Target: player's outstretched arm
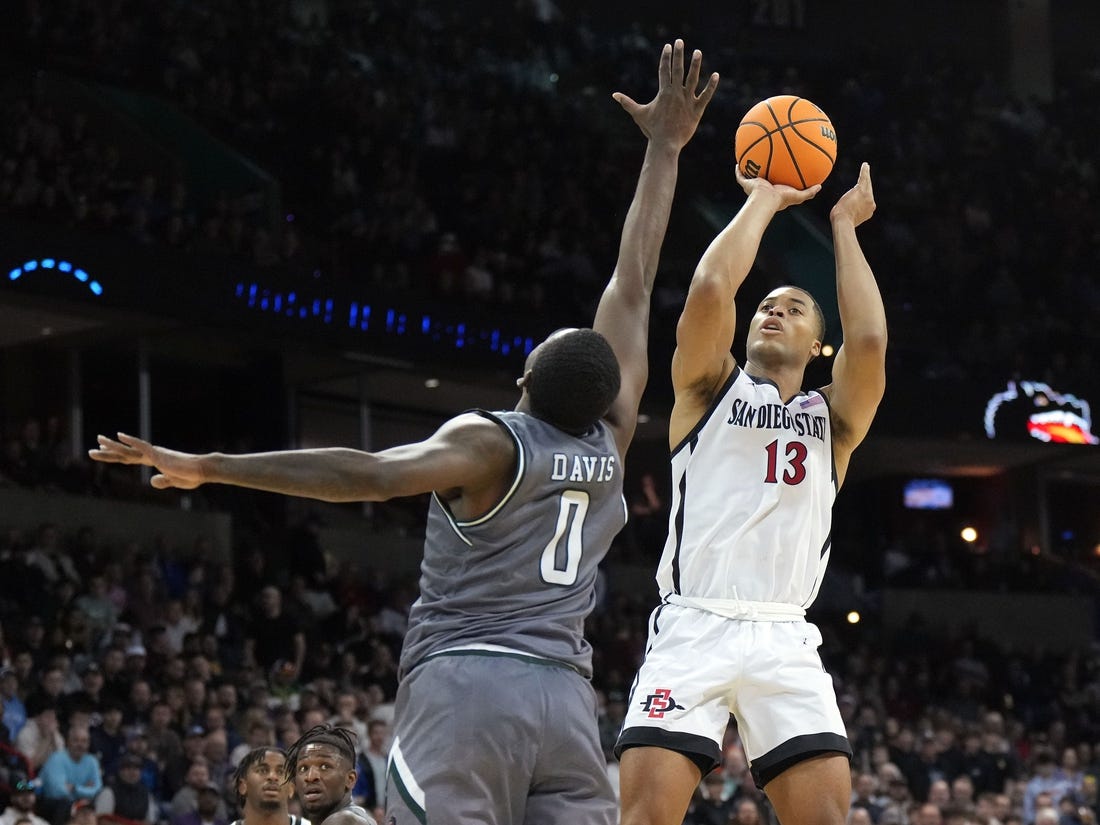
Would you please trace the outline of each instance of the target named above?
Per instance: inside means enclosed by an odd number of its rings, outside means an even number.
[[[322,448],[247,454],[192,454],[167,449],[119,432],[117,440],[98,435],[99,447],[88,452],[91,458],[100,462],[150,466],[157,470],[150,483],[157,489],[193,489],[203,484],[217,483],[332,502],[378,501],[436,491],[477,490],[491,487],[510,471],[516,454],[513,441],[496,423],[474,414],[464,414],[449,421],[426,440],[373,453],[343,448]]]
[[[842,481],[851,453],[867,434],[885,390],[885,356],[887,344],[887,327],[884,306],[874,275],[856,236],[856,228],[871,217],[875,210],[869,164],[863,162],[856,185],[841,197],[830,213],[837,271],[837,293],[843,340],[834,363],[831,384],[825,390],[830,400],[838,475]]]
[[[635,193],[624,223],[616,267],[598,305],[593,328],[607,338],[619,361],[622,377],[621,391],[606,418],[615,430],[619,451],[624,454],[635,429],[638,408],[648,377],[647,343],[650,300],[661,248],[666,233],[677,179],[679,152],[693,136],[703,112],[716,90],[719,76],[714,72],[698,95],[702,58],[701,51],[694,51],[685,77],[684,42],[677,39],[673,45],[664,45],[659,64],[659,85],[656,97],[644,105],[619,92],[613,97],[631,116],[649,140]]]
[[[710,244],[697,265],[677,327],[677,344],[672,363],[672,375],[677,407],[684,405],[706,407],[733,367],[733,358],[730,352],[735,332],[736,317],[734,299],[755,261],[764,232],[775,214],[789,206],[805,202],[815,196],[820,189],[819,185],[803,190],[772,184],[762,178],[748,179],[735,167],[737,180],[748,197],[738,213]]]

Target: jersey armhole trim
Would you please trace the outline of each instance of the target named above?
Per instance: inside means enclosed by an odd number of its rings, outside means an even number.
[[[504,507],[515,493],[523,478],[526,467],[526,455],[522,441],[514,430],[510,427],[506,421],[491,412],[480,409],[476,409],[471,411],[496,423],[510,435],[516,447],[516,471],[510,487],[497,504],[486,513],[476,519],[465,521],[454,520],[455,528],[463,528],[481,525],[490,519]]]
[[[838,475],[836,467],[835,444],[835,440],[833,432],[833,422],[831,416],[831,403],[827,394],[822,391],[822,388],[817,388],[810,391],[818,394],[823,400],[828,411],[829,437],[829,451],[831,463],[831,477],[834,495],[839,493]]]
[[[730,388],[742,371],[740,365],[735,365],[730,375],[716,394],[707,409],[699,420],[682,440],[671,450],[670,455],[674,456],[687,444],[693,440],[707,423],[725,396]]]

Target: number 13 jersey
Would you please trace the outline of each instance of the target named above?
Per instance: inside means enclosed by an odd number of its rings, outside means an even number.
[[[590,679],[592,651],[583,634],[585,619],[594,607],[597,568],[626,519],[620,459],[612,432],[600,421],[584,436],[573,436],[534,416],[514,411],[492,413],[476,411],[504,428],[516,442],[516,465],[509,491],[491,511],[472,521],[458,521],[437,494],[432,496],[428,515],[419,597],[411,611],[399,669],[405,674],[424,658],[442,653],[477,652],[526,655],[564,663]]]
[[[744,603],[787,605],[805,610],[816,598],[829,558],[831,543],[831,509],[837,492],[828,403],[820,392],[800,393],[785,404],[774,382],[750,376],[737,366],[703,418],[672,452],[672,497],[669,533],[656,577],[663,598],[741,615]]]

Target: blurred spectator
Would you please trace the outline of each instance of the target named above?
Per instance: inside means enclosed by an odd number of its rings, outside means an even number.
[[[85,665],[81,672],[81,689],[66,694],[61,697],[61,715],[67,721],[74,713],[81,713],[97,717],[102,713],[104,706],[103,690],[105,681],[102,669],[97,662],[93,661]]]
[[[1022,814],[1026,822],[1036,822],[1037,818],[1040,794],[1048,794],[1050,804],[1056,806],[1064,795],[1071,791],[1071,784],[1065,777],[1057,775],[1058,766],[1053,753],[1048,748],[1042,748],[1036,752],[1034,760],[1034,772],[1027,780],[1024,793]]]
[[[368,725],[359,717],[360,705],[358,696],[353,690],[343,690],[337,694],[335,702],[335,713],[325,721],[330,724],[351,729],[355,734],[357,743],[356,747],[360,753],[366,748],[368,740]]]
[[[765,821],[762,816],[760,804],[754,798],[742,798],[736,802],[730,821],[729,825],[760,825]],[[850,825],[858,825],[851,818],[849,820]]]
[[[282,595],[275,586],[265,586],[260,593],[258,606],[248,630],[244,645],[244,665],[257,667],[268,673],[278,661],[284,660],[294,664],[294,672],[300,674],[305,654],[305,637],[299,624],[283,610]]]
[[[36,795],[33,783],[25,777],[18,777],[11,784],[10,804],[0,815],[0,825],[13,825],[24,819],[32,825],[51,825],[47,821],[35,813]]]
[[[101,574],[95,574],[88,579],[88,591],[77,597],[74,603],[76,608],[84,614],[91,632],[93,645],[98,646],[106,634],[113,629],[117,619],[118,611],[116,606],[109,596],[106,578]]]
[[[111,815],[135,822],[144,822],[148,825],[154,825],[158,818],[158,807],[155,799],[149,789],[142,782],[143,759],[135,754],[125,754],[119,761],[117,776],[108,782],[95,798],[94,807],[97,815]]]
[[[19,694],[19,682],[17,672],[11,666],[0,666],[0,704],[2,704],[2,723],[7,732],[8,741],[13,741],[17,736],[27,720],[27,710]]]
[[[390,731],[387,723],[379,719],[373,719],[367,725],[367,734],[359,743],[359,752],[357,768],[359,775],[353,790],[353,798],[359,800],[356,804],[370,808],[384,803],[389,753],[389,739]]]
[[[47,695],[39,694],[27,698],[27,711],[28,719],[15,740],[16,748],[25,755],[36,773],[40,770],[50,756],[65,749],[65,740],[61,734],[55,702]]]
[[[74,726],[69,729],[64,748],[51,754],[43,765],[40,776],[43,810],[49,814],[47,818],[54,823],[65,822],[74,803],[93,800],[102,788],[103,780],[99,764],[95,757],[89,753],[90,736],[87,727]]]
[[[733,814],[735,802],[726,792],[725,776],[721,770],[717,769],[704,776],[689,806],[685,820],[685,825],[727,825]]]
[[[205,760],[191,762],[187,770],[183,786],[173,796],[168,809],[173,823],[182,824],[182,817],[192,816],[199,811],[200,802],[203,806],[203,825],[213,817],[222,820],[228,818],[225,804],[221,797],[221,789],[214,783]],[[209,796],[212,790],[213,800]]]
[[[227,825],[227,820],[224,803],[221,797],[221,789],[214,782],[207,782],[198,790],[196,804],[194,810],[183,813],[173,815],[170,821],[171,825]]]
[[[120,760],[126,748],[127,736],[122,726],[123,718],[123,706],[121,702],[110,700],[103,704],[100,721],[90,728],[90,751],[96,758],[100,766],[105,782],[114,779],[118,771]]]

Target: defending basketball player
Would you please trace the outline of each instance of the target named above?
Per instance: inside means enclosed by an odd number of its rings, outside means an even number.
[[[617,820],[617,807],[599,740],[595,694],[590,684],[592,650],[583,637],[584,620],[593,607],[597,568],[626,519],[621,465],[636,426],[640,400],[648,378],[647,338],[651,294],[675,189],[680,151],[693,135],[719,80],[715,73],[698,93],[702,55],[696,50],[685,73],[684,44],[678,40],[661,51],[658,95],[645,105],[617,93],[615,98],[649,139],[637,188],[625,221],[617,264],[598,306],[592,329],[568,329],[553,334],[530,354],[518,384],[522,393],[514,412],[473,412],[451,419],[426,441],[374,453],[346,449],[306,450],[250,455],[191,455],[163,449],[131,437],[99,438],[94,460],[155,466],[154,487],[192,488],[204,483],[222,483],[333,501],[378,500],[431,492],[419,599],[413,607],[403,649],[387,790],[387,816],[402,825],[418,822],[570,822],[579,825],[609,825]],[[310,792],[298,787],[304,808],[310,814]]]
[[[815,196],[821,187],[799,190],[736,174],[748,198],[733,220],[710,245],[696,269],[678,326],[672,369],[675,398],[669,427],[674,491],[669,537],[656,575],[663,600],[651,618],[649,643],[618,744],[624,825],[671,825],[681,822],[695,786],[719,761],[723,735],[732,712],[756,781],[767,793],[783,825],[843,825],[850,803],[850,750],[831,680],[817,652],[822,636],[804,613],[816,596],[829,558],[832,505],[854,450],[867,433],[885,389],[886,320],[877,285],[855,235],[875,209],[868,164],[863,164],[857,184],[831,210],[839,309],[844,342],[837,353],[829,386],[802,392],[805,366],[820,353],[825,321],[816,301],[802,289],[782,286],[766,295],[749,322],[745,365],[738,365],[730,352],[735,332],[735,295],[751,269],[764,231],[777,212]]]

